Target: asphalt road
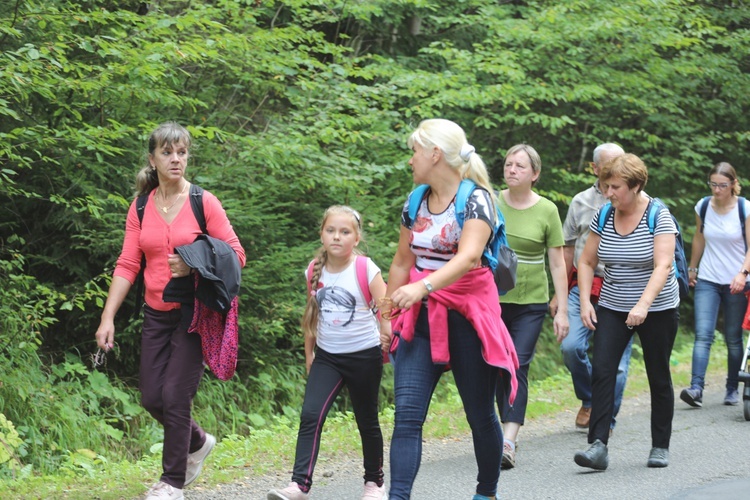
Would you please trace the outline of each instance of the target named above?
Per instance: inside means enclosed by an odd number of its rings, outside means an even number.
[[[742,404],[732,407],[723,405],[723,382],[715,381],[704,395],[704,408],[694,409],[679,400],[676,388],[675,412],[670,450],[670,466],[662,469],[647,469],[646,463],[650,448],[650,403],[648,394],[625,399],[613,437],[609,441],[610,464],[606,471],[594,471],[577,466],[573,460],[574,453],[587,447],[586,434],[574,429],[574,410],[527,422],[520,434],[516,469],[500,472],[499,499],[552,499],[559,500],[638,499],[723,500],[750,499],[750,422],[744,419]],[[476,468],[469,436],[460,436],[456,439],[425,442],[422,465],[413,490],[413,500],[469,500],[474,494]],[[362,493],[361,458],[333,462],[326,459],[324,442],[310,500],[359,500]],[[269,488],[286,486],[291,471],[278,471],[274,476],[248,477],[242,482],[211,488],[197,484],[185,490],[186,500],[265,500]],[[389,474],[386,449],[386,479]]]
[[[669,467],[662,469],[646,468],[646,461],[651,447],[650,434],[650,404],[647,397],[626,401],[616,429],[609,443],[610,466],[606,471],[593,471],[579,467],[572,461],[575,451],[586,448],[586,434],[573,429],[573,415],[565,413],[557,418],[568,418],[570,425],[546,421],[542,425],[554,429],[551,433],[532,422],[522,429],[516,468],[501,473],[499,490],[500,498],[509,499],[720,499],[724,500],[750,499],[750,422],[744,420],[742,405],[733,407],[722,405],[723,389],[714,385],[713,391],[705,394],[703,409],[690,408],[676,397]],[[455,441],[453,453],[441,457],[433,455],[423,462],[413,490],[413,500],[439,500],[470,499],[474,492],[476,470],[470,439]],[[315,486],[310,496],[315,499],[358,499],[361,494],[361,481],[358,476]]]

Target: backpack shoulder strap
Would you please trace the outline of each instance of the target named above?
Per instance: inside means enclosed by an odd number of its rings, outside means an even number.
[[[136,321],[139,317],[144,299],[144,276],[146,264],[145,254],[142,253],[139,273],[137,275],[134,283],[136,296],[135,299],[135,306],[132,319]],[[139,221],[139,224],[142,228],[142,223],[149,194],[148,192],[137,197],[136,202],[136,210]]]
[[[745,209],[746,199],[743,197],[738,197],[738,212],[743,235],[743,239],[745,235],[745,228],[746,216]]]
[[[312,260],[311,260],[308,266],[306,274],[306,281],[308,293],[309,294],[312,290],[311,278],[316,260],[314,259]]]
[[[465,208],[469,197],[476,187],[475,182],[470,179],[463,179],[460,184],[456,195],[455,208],[456,217],[459,227],[463,227],[465,213]]]
[[[368,307],[372,307],[373,298],[370,291],[367,271],[368,257],[361,255],[357,255],[355,263],[356,275],[358,285]]]
[[[145,193],[137,197],[136,202],[136,210],[138,217],[140,225],[142,225],[145,209],[148,199],[149,193]]]
[[[705,196],[701,201],[699,209],[699,216],[701,220],[701,225],[700,230],[701,234],[704,230],[706,213],[709,205],[711,196]],[[744,218],[741,214],[742,222],[744,226]]]
[[[647,209],[647,220],[649,232],[653,235],[655,232],[655,226],[658,215],[663,209],[668,209],[667,205],[658,198],[652,198],[649,202]],[[681,232],[679,225],[676,219],[673,215],[672,218],[675,224],[678,234]]]
[[[412,222],[414,221],[417,215],[421,202],[430,186],[426,184],[419,185],[410,193],[409,198],[408,213],[409,217]]]
[[[611,215],[613,211],[611,202],[607,202],[600,208],[598,222],[598,231],[601,233],[604,229],[605,226],[608,219]]]
[[[191,208],[196,219],[203,234],[208,234],[204,211],[203,200],[203,194],[204,190],[200,187],[194,184],[191,184],[189,194]]]
[[[655,224],[656,218],[662,207],[654,197],[649,202],[647,209],[647,221],[649,232],[653,235],[655,231]]]

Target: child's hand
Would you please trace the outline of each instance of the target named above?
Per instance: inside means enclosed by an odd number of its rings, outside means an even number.
[[[381,349],[385,352],[389,351],[392,338],[392,334],[390,321],[381,321],[380,336]]]

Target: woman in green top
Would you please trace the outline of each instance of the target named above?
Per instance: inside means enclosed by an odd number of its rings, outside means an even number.
[[[544,256],[546,250],[555,293],[560,300],[554,319],[554,331],[559,343],[568,334],[567,297],[567,279],[563,254],[564,241],[561,222],[557,208],[553,203],[532,190],[541,173],[541,160],[535,149],[525,144],[519,144],[509,148],[504,161],[504,179],[507,187],[499,197],[499,206],[505,218],[509,244],[518,255],[517,286],[501,298],[502,318],[510,333],[518,355],[520,367],[517,371],[518,390],[514,404],[511,408],[503,391],[497,392],[497,403],[503,425],[504,444],[503,448],[502,469],[515,467],[515,445],[520,428],[524,421],[528,396],[528,371],[548,308],[549,288]]]

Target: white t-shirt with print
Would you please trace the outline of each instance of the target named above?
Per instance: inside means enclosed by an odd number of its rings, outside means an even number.
[[[357,282],[356,271],[356,259],[353,259],[351,264],[340,273],[329,273],[323,267],[320,279],[316,297],[319,307],[319,318],[317,336],[317,345],[329,353],[340,354],[357,352],[380,345],[379,323],[367,305]],[[367,263],[368,285],[381,270],[369,257]],[[309,279],[305,270],[306,279]]]
[[[416,266],[421,269],[432,270],[437,270],[447,263],[457,252],[462,230],[456,218],[455,197],[442,213],[433,213],[429,211],[427,201],[429,194],[429,189],[420,204],[415,220],[411,221],[408,214],[409,202],[408,197],[402,211],[402,225],[411,230],[410,248],[416,257]],[[490,195],[486,190],[478,187],[471,194],[467,200],[464,212],[464,222],[473,219],[485,220],[492,230],[496,221],[496,216]]]

